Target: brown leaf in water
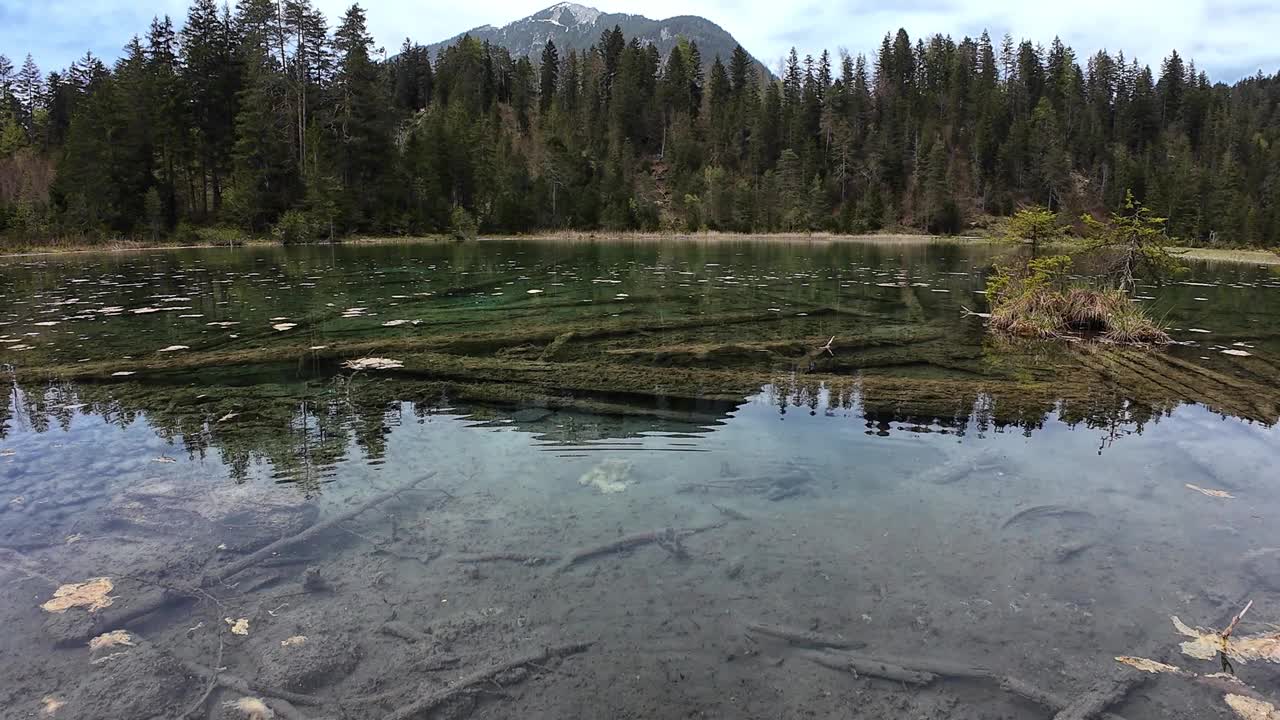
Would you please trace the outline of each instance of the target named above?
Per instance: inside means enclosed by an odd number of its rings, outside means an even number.
[[[89,645],[90,650],[95,652],[100,650],[118,646],[126,646],[131,647],[135,646],[132,636],[126,631],[122,630],[110,631],[90,640]]]
[[[275,717],[275,713],[269,708],[265,704],[261,699],[249,697],[245,697],[235,701],[224,703],[224,707],[230,709],[238,711],[249,720],[271,720]]]
[[[1280,712],[1271,703],[1241,695],[1229,694],[1225,696],[1225,703],[1243,720],[1280,720]]]
[[[286,647],[301,646],[307,642],[307,636],[296,635],[288,638],[280,643],[282,647]]]
[[[63,613],[74,607],[84,607],[91,612],[105,608],[112,605],[114,598],[108,595],[115,587],[110,579],[105,577],[92,579],[82,583],[64,584],[55,591],[53,598],[40,606],[44,611],[52,613]]]
[[[1233,637],[1228,640],[1228,655],[1237,661],[1246,662],[1255,660],[1276,663],[1280,663],[1280,632],[1262,635],[1239,637]]]
[[[1210,497],[1226,499],[1235,499],[1235,497],[1226,491],[1220,490],[1206,489],[1193,484],[1187,483],[1185,486],[1189,489],[1191,489]]]
[[[1181,651],[1188,656],[1204,660],[1215,660],[1221,652],[1231,659],[1241,663],[1256,661],[1280,663],[1280,633],[1273,633],[1251,636],[1233,636],[1225,640],[1219,631],[1200,628],[1192,628],[1186,625],[1176,616],[1170,617],[1179,633],[1193,639],[1181,643]]]
[[[1174,666],[1148,659],[1128,656],[1120,656],[1115,658],[1117,662],[1130,666],[1144,672],[1156,674],[1163,673],[1172,673],[1176,674],[1183,671],[1179,668]]]
[[[46,695],[41,701],[41,715],[47,717],[52,717],[61,708],[66,704],[63,700],[51,695]]]
[[[230,632],[236,635],[247,636],[249,633],[249,622],[246,618],[242,618],[234,620],[231,618],[225,618],[224,620],[230,627]]]

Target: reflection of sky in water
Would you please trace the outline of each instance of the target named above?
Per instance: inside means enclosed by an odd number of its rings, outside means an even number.
[[[308,552],[329,553],[347,588],[367,586],[366,565],[389,571],[391,601],[407,618],[431,608],[518,606],[539,632],[584,631],[627,651],[624,681],[657,671],[632,649],[669,630],[690,644],[723,643],[696,672],[726,673],[745,617],[849,631],[888,654],[937,653],[1072,681],[1099,676],[1112,656],[1170,646],[1169,614],[1212,625],[1243,596],[1257,601],[1258,622],[1275,622],[1276,578],[1249,553],[1273,546],[1279,431],[1186,405],[1152,416],[1106,391],[1089,407],[1054,412],[1051,400],[1002,425],[979,389],[938,418],[911,413],[913,398],[869,381],[835,402],[824,392],[771,386],[744,400],[681,400],[653,395],[597,396],[620,412],[461,404],[402,380],[368,377],[341,386],[314,366],[209,368],[140,382],[46,385],[23,378],[23,363],[152,354],[169,345],[232,352],[284,341],[309,345],[446,332],[519,332],[526,325],[626,317],[695,318],[702,313],[776,312],[779,320],[740,330],[700,327],[675,341],[789,339],[820,333],[930,324],[959,355],[955,378],[973,376],[981,326],[959,320],[961,306],[976,306],[990,250],[935,246],[495,243],[163,253],[23,261],[0,270],[0,363],[13,364],[18,383],[0,440],[0,545],[83,563],[78,577],[119,570],[114,558],[95,560],[96,541],[118,535],[106,510],[133,489],[163,483],[204,491],[243,483],[274,498],[318,497],[323,512],[433,470],[452,501],[419,517],[394,563],[370,549],[395,534],[385,513],[371,512]],[[1183,358],[1214,357],[1214,369],[1259,367],[1278,354],[1279,282],[1267,271],[1237,266],[1199,267],[1184,285],[1142,289],[1144,300],[1169,318]],[[727,517],[748,518],[690,541],[691,559],[678,563],[652,547],[550,580],[547,568],[486,569],[477,581],[431,553],[560,552],[641,531],[712,524]],[[169,530],[174,552],[205,557],[221,539]],[[914,383],[921,369],[888,365],[879,371]],[[1255,353],[1258,366],[1233,365],[1227,347]],[[799,320],[804,308],[838,308],[843,314]],[[1206,496],[1186,485],[1232,493],[1234,500]],[[183,310],[100,312],[167,305]],[[84,534],[68,559],[64,539]],[[298,330],[271,330],[272,323],[296,323]],[[798,368],[780,367],[779,384]]]

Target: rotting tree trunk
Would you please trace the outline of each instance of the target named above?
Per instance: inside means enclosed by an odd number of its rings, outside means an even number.
[[[123,609],[116,613],[99,613],[88,616],[89,621],[69,629],[57,638],[59,646],[78,645],[111,630],[118,629],[139,618],[186,599],[197,598],[204,594],[206,588],[210,588],[259,563],[270,558],[282,550],[315,537],[336,525],[351,519],[405,491],[412,489],[436,475],[434,471],[389,490],[379,493],[354,508],[312,525],[296,534],[278,540],[255,552],[204,577],[198,586],[170,589],[151,599]]]

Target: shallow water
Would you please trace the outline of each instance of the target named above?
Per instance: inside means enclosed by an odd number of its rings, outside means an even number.
[[[1276,433],[1273,397],[1280,346],[1280,277],[1250,265],[1197,266],[1181,283],[1141,292],[1182,344],[1167,353],[1192,375],[1118,374],[1082,390],[1067,348],[1010,352],[991,347],[965,308],[982,310],[983,269],[1001,248],[931,244],[512,242],[156,252],[10,260],[0,270],[0,353],[10,387],[0,442],[0,610],[9,630],[0,641],[2,717],[112,718],[237,716],[242,691],[219,686],[200,704],[212,664],[270,690],[294,691],[301,717],[382,717],[491,665],[564,643],[593,642],[584,652],[522,664],[435,707],[433,717],[1053,717],[1053,713],[982,679],[941,678],[920,688],[815,664],[812,651],[760,631],[759,623],[835,638],[863,657],[989,668],[1070,700],[1119,671],[1115,655],[1139,655],[1210,673],[1222,666],[1180,655],[1171,617],[1219,629],[1249,600],[1255,602],[1240,633],[1261,633],[1280,620],[1280,552],[1274,549]],[[1208,717],[1222,706],[1213,692],[1165,677],[1131,693],[1112,710],[1131,718]],[[355,507],[380,491],[417,481],[416,487],[229,577],[220,570],[268,543]],[[40,609],[60,584],[111,578],[111,606],[54,613]],[[349,372],[340,360],[368,354],[405,361],[405,370]],[[1277,683],[1274,666],[1254,661],[1233,670],[1269,694]],[[125,626],[135,645],[88,650],[87,638]],[[576,552],[649,531],[652,536],[571,562]],[[171,601],[136,619],[128,612],[167,592]],[[583,340],[593,325],[618,331]]]

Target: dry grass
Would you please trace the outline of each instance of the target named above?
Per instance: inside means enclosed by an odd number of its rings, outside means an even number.
[[[1280,266],[1280,251],[1274,250],[1250,249],[1197,248],[1175,248],[1171,250],[1179,259],[1215,262],[1241,263],[1274,266]]]
[[[1171,340],[1167,333],[1122,291],[1074,287],[1064,291],[1042,288],[1013,293],[1005,293],[995,302],[989,326],[998,333],[1020,337],[1049,339],[1067,336],[1088,336],[1119,344],[1165,344]]]

